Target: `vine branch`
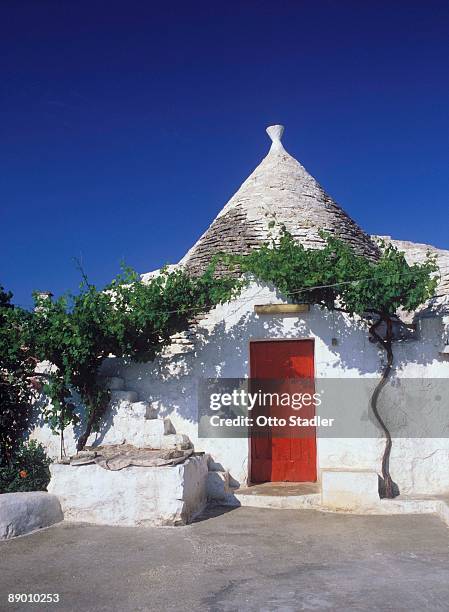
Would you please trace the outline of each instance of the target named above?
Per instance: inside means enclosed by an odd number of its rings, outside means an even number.
[[[394,357],[392,346],[393,337],[392,320],[390,316],[386,315],[382,315],[369,327],[369,332],[374,341],[387,353],[387,362],[382,372],[381,377],[373,392],[370,401],[370,406],[375,417],[384,433],[386,440],[381,466],[382,472],[382,480],[379,487],[379,493],[381,498],[393,498],[400,494],[398,486],[392,479],[390,472],[390,458],[392,446],[392,439],[391,434],[384,420],[379,413],[378,404],[378,399],[390,376],[393,367]],[[386,325],[386,334],[383,339],[377,331],[383,321]]]

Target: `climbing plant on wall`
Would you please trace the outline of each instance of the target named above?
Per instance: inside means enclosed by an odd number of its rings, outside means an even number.
[[[55,431],[62,431],[70,423],[76,424],[80,419],[72,397],[73,390],[79,395],[86,413],[83,430],[77,441],[78,451],[84,447],[91,432],[99,430],[109,401],[109,394],[99,381],[99,372],[104,359],[111,355],[118,357],[127,357],[135,361],[147,361],[153,359],[169,341],[172,335],[187,329],[195,312],[206,311],[218,303],[229,300],[238,289],[242,281],[227,276],[216,278],[213,264],[201,276],[191,277],[182,270],[169,271],[165,269],[144,284],[135,272],[128,268],[101,291],[85,279],[77,295],[64,296],[54,301],[37,297],[33,321],[33,351],[38,360],[52,363],[44,389],[52,401],[44,410],[45,419]]]
[[[414,311],[434,294],[437,282],[435,275],[438,269],[435,261],[429,254],[422,264],[409,265],[403,253],[390,244],[380,243],[381,254],[378,260],[371,260],[355,254],[349,245],[336,237],[322,232],[324,247],[320,249],[308,249],[296,242],[290,233],[282,227],[277,238],[246,255],[223,255],[222,259],[231,269],[238,268],[240,272],[252,275],[263,281],[271,283],[286,296],[290,296],[293,301],[317,304],[332,310],[340,310],[352,317],[360,317],[368,322],[369,338],[387,355],[380,380],[371,398],[371,408],[386,438],[386,443],[382,461],[382,479],[381,496],[391,498],[398,494],[398,488],[391,478],[389,465],[392,441],[389,430],[378,409],[378,398],[392,371],[394,359],[393,348],[394,336],[393,329],[398,310]]]

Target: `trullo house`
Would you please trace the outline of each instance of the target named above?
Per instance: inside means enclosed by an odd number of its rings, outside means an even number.
[[[206,452],[224,484],[243,487],[255,480],[281,480],[315,482],[318,490],[323,477],[348,473],[378,473],[384,445],[382,434],[377,428],[374,436],[364,433],[363,427],[372,432],[367,397],[356,381],[379,379],[382,362],[379,349],[369,341],[366,324],[338,313],[312,306],[296,312],[262,306],[290,303],[272,287],[252,281],[234,301],[217,307],[195,320],[189,333],[173,338],[173,342],[154,363],[130,364],[111,358],[104,366],[104,375],[109,377],[113,398],[107,427],[89,440],[89,444],[130,443],[138,446],[182,442],[188,436],[197,452]],[[448,398],[438,392],[438,380],[442,383],[449,378],[449,251],[384,237],[402,249],[410,262],[423,260],[428,249],[436,255],[441,274],[436,296],[398,330],[401,340],[395,347],[395,367],[392,386],[403,390],[399,393],[384,396],[381,408],[391,411],[395,433],[390,465],[392,475],[404,495],[449,493]],[[293,236],[307,247],[321,248],[320,229],[333,233],[352,245],[355,252],[374,259],[380,254],[376,240],[357,225],[282,144],[283,126],[275,125],[266,129],[272,142],[268,153],[179,263],[193,274],[201,272],[216,252],[246,253],[269,239],[273,220],[284,225]],[[347,414],[344,428],[333,434],[320,427],[316,428],[316,438],[300,441],[294,438],[278,447],[275,437],[265,440],[264,452],[245,437],[200,437],[198,430],[198,395],[203,379],[282,378],[294,377],[296,372],[315,377],[317,390],[326,381],[337,381],[334,386],[328,384],[321,405],[316,407],[316,414]],[[44,426],[34,431],[34,436],[44,441],[52,454],[57,456],[59,443]],[[65,436],[67,451],[74,452],[74,442],[68,431]],[[420,413],[412,399],[422,393]],[[414,419],[420,430],[407,428]],[[144,281],[155,272],[142,275]]]

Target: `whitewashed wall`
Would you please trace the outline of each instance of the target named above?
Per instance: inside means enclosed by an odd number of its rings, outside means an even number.
[[[273,289],[253,283],[234,301],[215,308],[199,324],[194,344],[176,345],[168,349],[154,362],[146,364],[128,364],[112,359],[105,363],[104,373],[125,378],[127,389],[137,391],[140,399],[152,402],[162,418],[169,415],[178,433],[187,434],[195,444],[195,449],[208,452],[241,484],[245,483],[248,475],[248,441],[244,439],[197,439],[197,385],[200,378],[218,377],[233,378],[247,377],[249,373],[249,342],[256,339],[315,338],[315,376],[325,378],[378,377],[380,372],[379,350],[368,341],[367,327],[361,322],[357,323],[340,313],[331,313],[313,306],[310,312],[300,316],[260,315],[254,314],[254,305],[278,301],[282,299]],[[449,439],[399,439],[394,442],[391,463],[391,472],[402,493],[436,493],[449,492]],[[396,375],[402,377],[449,377],[449,363],[439,356],[443,329],[441,319],[427,319],[420,324],[419,340],[400,343],[395,346]],[[319,438],[318,443],[318,468],[341,467],[379,469],[383,445],[383,440],[344,438],[337,439]],[[59,448],[58,438],[52,437],[47,428],[39,426],[32,436],[45,442],[54,456]],[[66,433],[66,442],[69,452],[74,450],[73,437],[69,429]],[[102,443],[103,433],[88,441]],[[132,418],[129,428],[139,427],[139,421]],[[338,340],[337,346],[332,346],[332,337]],[[112,415],[110,427],[114,427],[114,419]]]

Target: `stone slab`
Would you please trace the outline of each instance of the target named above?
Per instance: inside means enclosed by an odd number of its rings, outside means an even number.
[[[63,520],[63,515],[60,504],[56,496],[48,493],[39,491],[40,492],[26,492],[6,493],[0,495],[0,539],[7,539],[32,532],[42,528],[47,527]]]

